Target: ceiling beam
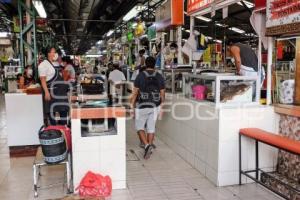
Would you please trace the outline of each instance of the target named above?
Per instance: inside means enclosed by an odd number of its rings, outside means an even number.
[[[94,22],[109,23],[114,23],[118,21],[114,20],[100,20],[84,19],[66,19],[68,18],[58,19],[53,18],[51,19],[47,19],[50,21],[64,21],[79,22],[84,22],[82,21],[90,22]]]

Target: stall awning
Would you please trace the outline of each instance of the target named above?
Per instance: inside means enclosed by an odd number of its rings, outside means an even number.
[[[242,0],[229,0],[225,1],[221,0],[197,0],[195,1],[188,1],[188,7],[190,10],[190,12],[188,12],[189,15],[194,16],[201,16],[212,12],[229,6],[230,5],[240,2]],[[196,1],[196,5],[195,3]]]

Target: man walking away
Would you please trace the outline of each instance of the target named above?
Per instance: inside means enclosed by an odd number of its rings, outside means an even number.
[[[143,72],[139,73],[134,83],[134,87],[132,96],[131,101],[131,108],[135,110],[135,126],[138,133],[140,139],[145,147],[145,151],[144,158],[149,159],[152,153],[156,122],[161,109],[160,106],[164,102],[165,98],[165,85],[164,80],[161,74],[155,71],[155,66],[156,60],[152,57],[148,57],[145,62],[146,68]]]

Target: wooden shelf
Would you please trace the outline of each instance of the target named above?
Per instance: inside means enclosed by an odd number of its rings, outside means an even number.
[[[276,104],[275,107],[275,112],[279,114],[289,115],[292,116],[296,117],[300,117],[300,106],[292,105]]]

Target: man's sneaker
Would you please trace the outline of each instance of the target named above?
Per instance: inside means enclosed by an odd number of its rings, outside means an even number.
[[[145,160],[149,159],[152,153],[153,146],[151,145],[147,145],[145,149],[144,159],[147,159]]]
[[[153,149],[156,149],[156,145],[152,144]]]

